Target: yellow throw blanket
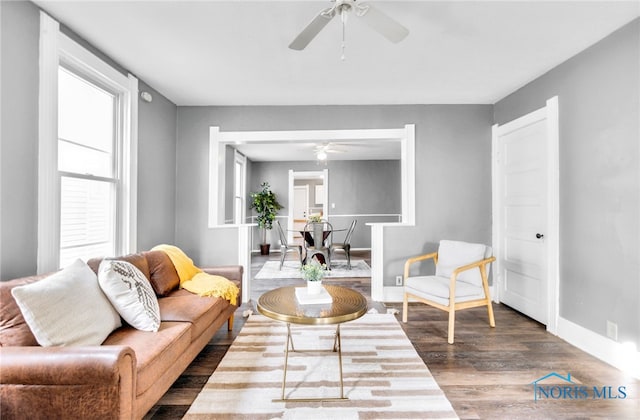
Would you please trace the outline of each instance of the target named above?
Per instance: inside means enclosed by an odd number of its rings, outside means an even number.
[[[180,287],[200,296],[207,296],[220,297],[229,300],[231,304],[236,305],[239,291],[238,287],[232,282],[224,277],[206,273],[194,265],[193,261],[178,247],[171,245],[162,244],[152,248],[153,251],[163,251],[169,256],[178,274],[180,281]]]

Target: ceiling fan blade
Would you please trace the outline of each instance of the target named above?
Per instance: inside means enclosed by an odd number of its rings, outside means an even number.
[[[356,8],[356,14],[359,17],[372,28],[384,36],[392,42],[397,43],[401,41],[409,34],[409,30],[383,12],[369,4],[358,4]]]
[[[329,22],[335,15],[335,8],[331,7],[320,12],[303,30],[291,43],[289,46],[290,49],[299,50],[303,50],[317,35]]]

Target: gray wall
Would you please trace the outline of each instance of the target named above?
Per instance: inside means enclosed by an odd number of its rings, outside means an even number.
[[[492,105],[467,105],[450,106],[432,105],[421,107],[424,111],[416,115],[416,227],[385,228],[384,257],[384,273],[385,285],[393,286],[395,276],[403,274],[403,266],[407,256],[436,251],[440,239],[448,239],[491,244],[491,143]],[[427,263],[418,268],[425,273],[432,269]]]
[[[158,244],[165,243],[171,244],[175,242],[176,170],[176,146],[175,142],[177,118],[177,106],[142,81],[139,81],[139,92],[146,91],[152,94],[153,100],[150,104],[140,100],[138,104],[138,115],[139,119],[138,138],[139,155],[138,168],[138,250],[147,250]]]
[[[9,2],[1,1],[1,84],[2,88],[1,129],[1,166],[0,189],[2,228],[1,236],[0,279],[5,280],[35,273],[37,262],[38,120],[38,89],[39,9],[31,2]],[[175,154],[176,106],[140,81],[140,90],[150,90],[155,100],[150,104],[139,101],[138,220],[138,249],[144,249],[161,242],[173,243],[175,239]],[[109,58],[92,48],[105,60],[112,62]],[[69,31],[64,30],[76,39],[81,40]]]
[[[558,94],[560,122],[560,313],[562,317],[602,335],[606,335],[606,319],[618,323],[619,342],[630,341],[640,344],[640,135],[639,119],[640,67],[640,20],[636,19],[610,36],[495,104],[495,122],[504,123],[545,105],[546,99]]]
[[[1,268],[0,279],[8,279],[36,272],[37,228],[38,97],[39,73],[38,67],[39,33],[39,11],[32,3],[16,2],[0,2],[1,14],[1,47],[0,51],[1,75],[1,155],[0,191],[1,203]]]
[[[199,248],[206,247],[215,253],[198,255],[205,262],[236,260],[237,249],[226,245],[234,236],[230,229],[207,229],[208,160],[209,126],[220,126],[222,131],[325,129],[398,128],[410,123],[416,124],[416,204],[417,226],[409,228],[387,228],[384,248],[385,284],[394,285],[393,275],[401,274],[403,261],[408,256],[430,249],[442,238],[459,239],[491,243],[491,126],[493,122],[493,105],[383,105],[377,106],[334,106],[178,107],[178,153],[176,243],[184,249],[197,253]],[[273,182],[275,192],[286,196],[287,191]],[[252,163],[252,171],[254,180],[257,163]]]

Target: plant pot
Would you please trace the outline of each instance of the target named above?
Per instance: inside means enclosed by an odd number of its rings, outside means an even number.
[[[310,295],[317,295],[321,293],[322,291],[322,281],[307,281],[307,294]]]
[[[262,244],[260,245],[260,249],[261,255],[269,255],[270,251],[270,244],[266,243],[268,244]]]

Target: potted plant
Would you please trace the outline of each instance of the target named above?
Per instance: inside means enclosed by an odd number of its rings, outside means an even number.
[[[277,213],[277,212],[284,207],[277,201],[275,193],[271,190],[268,182],[263,182],[261,185],[261,191],[250,193],[251,201],[251,209],[255,210],[257,214],[257,220],[258,226],[261,231],[261,255],[268,255],[270,246],[266,238],[266,231],[271,230]]]
[[[319,223],[323,220],[322,219],[321,215],[317,214],[313,214],[315,215],[311,215],[308,217],[308,221],[312,223]]]
[[[326,264],[320,264],[317,260],[313,259],[309,263],[302,265],[301,268],[302,277],[307,283],[307,294],[311,295],[320,293],[322,289],[322,279],[326,272]]]

